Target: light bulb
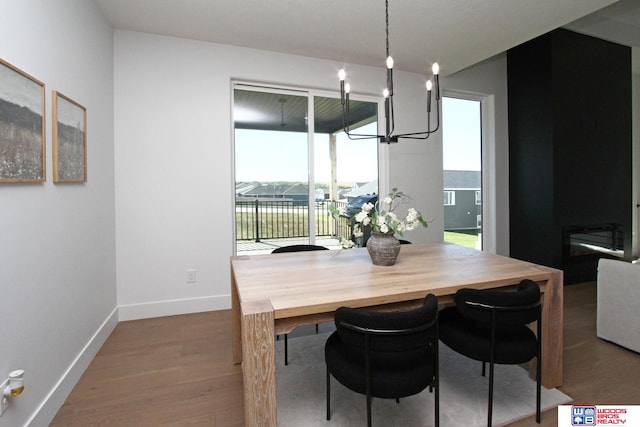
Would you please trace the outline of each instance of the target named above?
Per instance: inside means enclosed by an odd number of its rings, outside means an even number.
[[[389,96],[389,91],[386,87],[383,91],[383,96],[384,98],[388,98]]]
[[[340,81],[344,81],[346,76],[344,69],[340,69],[338,74],[339,78]]]
[[[386,65],[388,69],[392,69],[394,64],[393,58],[390,56],[388,56],[386,60]]]
[[[432,67],[432,71],[434,75],[438,75],[439,73],[439,67],[438,63],[434,63]]]
[[[427,91],[431,91],[432,89],[432,84],[431,80],[427,80],[426,85],[426,87]]]
[[[344,89],[345,89],[345,93],[348,93],[346,94],[350,93],[350,84],[348,83],[346,83]]]

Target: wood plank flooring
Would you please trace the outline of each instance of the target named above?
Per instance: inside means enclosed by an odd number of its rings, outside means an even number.
[[[231,346],[231,318],[229,310],[213,312],[122,322],[116,328],[82,377],[53,421],[51,426],[199,426],[223,427],[243,425],[243,407],[241,367],[232,363]],[[573,397],[575,403],[618,404],[640,404],[640,355],[597,338],[595,334],[596,304],[596,283],[586,283],[565,287],[564,359],[565,365],[563,392]],[[557,426],[557,409],[543,413],[541,427]],[[537,426],[533,417],[511,424],[515,426]]]

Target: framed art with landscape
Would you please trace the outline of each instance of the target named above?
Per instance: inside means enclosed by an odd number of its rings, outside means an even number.
[[[57,91],[53,91],[53,181],[57,183],[83,183],[87,181],[86,142],[86,109],[78,103]]]
[[[45,182],[45,87],[43,83],[0,58],[0,182]]]

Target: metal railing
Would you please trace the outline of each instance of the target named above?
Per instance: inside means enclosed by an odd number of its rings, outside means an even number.
[[[257,199],[250,201],[236,201],[235,207],[236,215],[236,241],[252,241],[259,242],[263,239],[296,238],[309,237],[309,206],[306,200],[288,200]],[[346,202],[332,201],[315,202],[311,213],[316,215],[315,219],[316,225],[315,235],[349,239],[351,235],[351,222],[349,218],[334,219],[329,212],[328,207],[330,203],[339,208],[346,206]]]

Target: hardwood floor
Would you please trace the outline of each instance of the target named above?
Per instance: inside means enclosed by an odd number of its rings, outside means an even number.
[[[243,425],[243,408],[241,368],[231,362],[231,329],[230,310],[123,322],[116,328],[78,383],[50,426],[208,426],[215,427]],[[574,403],[615,404],[638,404],[640,400],[640,355],[613,344],[598,339],[595,334],[596,304],[595,282],[565,287],[564,362],[564,385],[559,389],[574,398]],[[557,409],[543,413],[541,427],[557,426]],[[515,426],[538,426],[533,417],[511,424]]]
[[[563,386],[558,388],[573,399],[573,404],[640,404],[640,354],[600,339],[596,337],[596,287],[595,282],[565,286],[564,298],[564,377]],[[534,416],[512,424],[512,426],[525,427],[535,426],[552,427],[557,426],[557,409],[552,409],[542,414],[542,424],[536,424]]]
[[[232,364],[231,345],[231,317],[228,311],[222,311],[121,322],[117,326],[82,377],[53,421],[51,426],[186,426],[193,425],[218,427],[243,425],[243,407],[241,366]]]

